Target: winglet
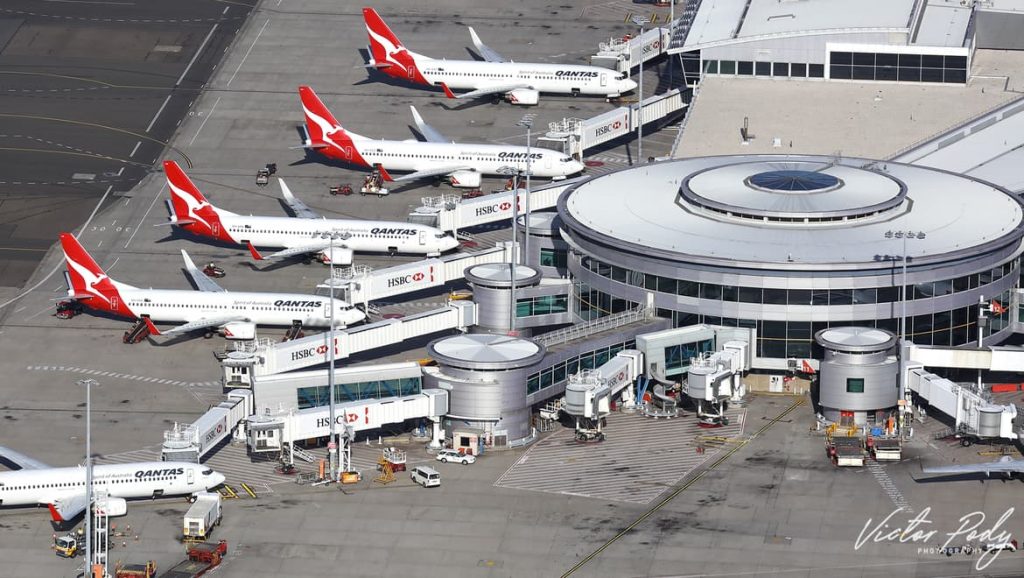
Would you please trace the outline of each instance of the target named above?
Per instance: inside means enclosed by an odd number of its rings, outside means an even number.
[[[48,503],[47,505],[51,515],[52,521],[58,523],[64,523],[65,521],[56,508],[53,503]]]
[[[440,85],[443,89],[448,99],[455,99],[457,98],[447,85],[446,83],[442,82],[441,81]]]
[[[248,248],[252,256],[255,260],[260,261],[264,259],[263,257],[257,250],[250,241],[247,241]]]
[[[142,317],[149,331],[152,335],[159,336],[162,334],[151,320],[149,316],[144,316]]]
[[[374,166],[379,172],[384,181],[393,182],[394,180],[392,177],[380,163]]]
[[[422,127],[425,124],[422,117],[418,112],[414,105],[410,105],[409,107],[411,111],[414,121],[418,128]]]

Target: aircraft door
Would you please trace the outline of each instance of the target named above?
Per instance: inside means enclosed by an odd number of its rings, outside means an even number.
[[[220,230],[220,223],[216,221],[212,224],[212,234],[215,236],[219,236]]]
[[[551,155],[544,155],[544,168],[549,170],[552,169],[552,160]]]
[[[419,245],[424,246],[422,245],[426,245],[426,231],[420,229],[419,234]]]
[[[111,296],[110,300],[111,308],[113,310],[117,310],[119,307],[119,297],[116,295],[112,296]]]
[[[190,467],[190,468],[187,469],[187,484],[191,487],[194,483],[194,479],[195,473],[194,469]]]
[[[604,73],[603,72],[600,76],[600,85],[603,87],[607,86],[607,77],[608,75]]]
[[[352,158],[352,147],[350,146],[345,146],[344,148],[343,146],[343,151],[344,155],[347,160],[351,160]]]

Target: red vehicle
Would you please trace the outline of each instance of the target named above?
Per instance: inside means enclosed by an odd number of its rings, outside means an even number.
[[[482,190],[478,189],[473,189],[462,193],[462,199],[469,199],[481,197],[485,194]]]
[[[187,549],[188,560],[182,562],[160,575],[160,578],[197,578],[220,564],[227,551],[227,542],[222,540],[218,543],[198,543],[191,546]]]
[[[348,196],[353,194],[353,189],[350,184],[343,184],[339,186],[331,186],[329,191],[332,196],[342,195],[343,196]]]
[[[82,304],[74,300],[64,300],[57,303],[56,308],[56,316],[61,319],[69,319],[83,312],[83,308]]]

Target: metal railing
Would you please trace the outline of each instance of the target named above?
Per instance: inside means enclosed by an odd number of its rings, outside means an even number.
[[[646,319],[650,316],[644,306],[613,314],[558,330],[533,338],[533,340],[549,347],[580,339],[594,334],[613,329]]]

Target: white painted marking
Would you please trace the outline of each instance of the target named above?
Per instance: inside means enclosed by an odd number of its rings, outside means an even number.
[[[214,24],[214,25],[204,39],[181,75],[177,80],[174,86],[178,86],[182,81],[191,67],[202,52],[205,46],[217,28],[219,24]]]
[[[153,201],[140,221],[138,226],[136,226],[132,233],[130,237],[124,246],[125,250],[129,245],[138,231],[155,204],[161,197],[163,193],[166,188],[166,181],[160,191],[154,198]]]
[[[145,132],[149,132],[164,109],[166,105],[169,101],[172,95],[173,94],[168,94],[163,103],[147,127]]]
[[[222,15],[226,14],[228,11],[230,7],[228,6],[227,5],[223,11],[222,10]]]
[[[132,150],[129,156],[129,158],[133,157],[142,143],[140,142],[142,141],[138,141]]]
[[[231,83],[237,74],[262,34],[269,23],[269,18],[268,18],[254,40],[252,44],[246,52],[238,66],[227,83],[226,87],[230,87]]]
[[[122,166],[117,173],[117,176],[121,176],[123,174],[124,166]],[[511,284],[511,281],[510,282]]]
[[[192,146],[199,134],[202,130],[206,123],[213,114],[221,98],[222,97],[218,97],[214,104],[211,108],[209,112],[205,117],[195,134],[189,142],[189,146]]]

